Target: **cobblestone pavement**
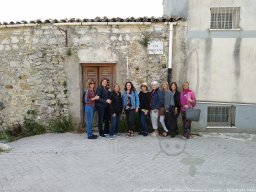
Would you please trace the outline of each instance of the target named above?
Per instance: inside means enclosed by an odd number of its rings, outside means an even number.
[[[136,136],[133,138],[127,138],[122,135],[113,140],[105,138],[100,138],[96,140],[86,140],[84,134],[78,134],[66,133],[64,134],[48,134],[24,138],[8,144],[13,148],[9,153],[0,153],[0,191],[3,192],[45,192],[121,192],[132,191],[136,192],[157,191],[248,191],[256,192],[256,135],[242,134],[204,134],[201,136],[194,136],[191,140],[186,140],[181,137],[177,137],[173,139],[161,137],[149,137]]]

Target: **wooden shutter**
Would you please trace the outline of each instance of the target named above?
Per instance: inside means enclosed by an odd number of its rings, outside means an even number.
[[[83,70],[83,87],[86,88],[87,88],[88,80],[94,80],[96,83],[96,87],[97,87],[99,82],[98,81],[99,77],[98,72],[98,67],[85,67],[84,65]]]
[[[101,79],[106,78],[110,81],[108,82],[111,90],[113,89],[113,66],[100,66],[99,69],[99,81],[101,81]]]

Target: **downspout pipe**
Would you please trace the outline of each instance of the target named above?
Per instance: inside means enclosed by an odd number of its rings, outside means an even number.
[[[172,66],[173,50],[173,26],[177,24],[176,22],[170,22],[169,25],[169,44],[168,59],[168,74],[167,79],[168,83],[171,83],[172,81]]]

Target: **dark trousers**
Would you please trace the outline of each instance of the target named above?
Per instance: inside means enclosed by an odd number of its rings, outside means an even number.
[[[105,108],[98,108],[100,107],[97,108],[98,114],[98,125],[99,135],[103,135],[104,134],[103,129],[103,124],[104,118]]]
[[[139,115],[140,119],[140,124],[142,128],[142,130],[144,133],[148,133],[148,128],[147,119],[148,115],[144,115],[146,114],[142,111],[141,110]]]
[[[180,112],[179,110],[176,115],[175,113],[174,116],[174,132],[177,136],[178,134],[178,127],[177,120],[179,116]]]
[[[187,134],[189,134],[191,129],[191,125],[192,121],[191,120],[187,120],[186,117],[186,113],[184,112],[181,113],[182,117],[182,121],[184,133],[184,135]]]
[[[134,131],[134,127],[135,113],[135,109],[131,109],[129,110],[125,110],[126,117],[127,123],[128,131]]]
[[[103,120],[104,124],[104,132],[103,130],[104,134],[109,134],[110,128],[109,129],[110,125],[111,115],[109,109],[109,107],[107,107],[104,111],[104,116]]]
[[[165,123],[167,128],[170,132],[171,135],[175,135],[178,134],[177,119],[179,115],[179,113],[175,114],[174,110],[175,109],[171,110],[170,111],[165,113]]]

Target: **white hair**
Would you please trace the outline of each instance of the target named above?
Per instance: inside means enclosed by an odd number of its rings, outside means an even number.
[[[152,85],[156,85],[158,88],[159,85],[157,81],[152,81],[151,83],[151,87]]]

